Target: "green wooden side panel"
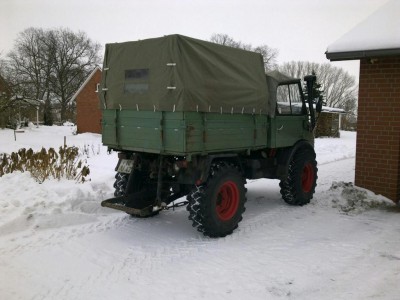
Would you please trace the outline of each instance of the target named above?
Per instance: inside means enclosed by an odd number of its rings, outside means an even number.
[[[103,110],[102,117],[102,143],[106,145],[115,145],[117,144],[116,137],[116,118],[117,120],[116,110]]]
[[[204,113],[189,112],[185,112],[184,115],[186,128],[185,137],[186,151],[189,153],[199,153],[206,152],[205,142],[204,121]]]
[[[258,117],[250,115],[230,115],[206,114],[204,123],[205,129],[205,148],[209,151],[214,151],[228,149],[250,149],[258,146],[262,146],[266,144],[266,133],[267,117],[264,116],[265,120],[263,130],[259,127],[263,122]]]
[[[118,123],[119,129],[117,135],[118,141],[123,150],[133,146],[139,149],[157,150],[161,148],[161,128],[162,112],[140,112],[129,110],[123,110],[121,111],[117,111],[118,115]]]
[[[175,154],[182,155],[200,153],[236,151],[263,148],[267,147],[268,137],[269,118],[264,115],[228,114],[187,112],[157,112],[126,110],[104,110],[102,123],[103,133],[103,143],[109,147],[121,150],[131,150],[158,153]]]
[[[271,120],[271,135],[271,144],[275,148],[288,147],[294,145],[298,141],[304,139],[309,139],[309,134],[305,125],[307,122],[307,116],[302,115],[300,116],[295,116],[277,116]]]
[[[186,153],[186,142],[185,144],[186,127],[184,117],[184,112],[163,112],[163,140],[162,138],[163,143],[162,152],[171,153]]]
[[[162,112],[143,112],[131,110],[103,110],[102,129],[103,144],[112,147],[112,148],[143,151],[148,150],[151,152],[159,152],[162,146],[161,137],[161,128]]]

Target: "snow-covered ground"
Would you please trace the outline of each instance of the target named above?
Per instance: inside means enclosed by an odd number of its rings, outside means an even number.
[[[166,211],[150,219],[135,219],[124,213],[100,207],[100,201],[112,196],[116,153],[108,154],[105,147],[101,146],[101,136],[94,134],[73,135],[71,127],[31,127],[16,135],[16,142],[13,130],[0,130],[0,153],[9,153],[23,147],[38,150],[42,147],[58,147],[64,144],[64,135],[68,144],[90,149],[87,161],[91,171],[91,181],[81,184],[65,180],[49,180],[39,185],[28,173],[14,173],[0,177],[0,299],[97,299],[313,299],[398,299],[400,276],[400,209],[389,201],[368,191],[353,187],[355,146],[355,133],[342,132],[340,139],[316,139],[316,148],[319,172],[318,186],[312,203],[303,207],[287,206],[280,197],[278,180],[253,180],[247,184],[247,209],[238,229],[227,238],[213,239],[204,237],[191,227],[184,207]]]

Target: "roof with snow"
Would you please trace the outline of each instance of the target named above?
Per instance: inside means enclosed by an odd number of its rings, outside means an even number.
[[[345,114],[346,114],[346,111],[344,109],[331,107],[326,106],[322,106],[322,112],[332,113]]]
[[[360,58],[400,55],[400,0],[390,0],[370,16],[329,46],[326,52],[326,57],[332,61],[362,59]]]
[[[332,107],[326,106],[322,106],[322,112],[331,113],[345,114],[347,113],[344,109]],[[292,106],[301,107],[302,103],[301,102],[299,103],[292,103]],[[283,106],[289,105],[289,103],[285,102],[279,102],[280,105]],[[314,110],[316,109],[316,104],[313,104]],[[307,102],[306,105],[308,107],[309,107]]]
[[[83,89],[93,76],[98,70],[101,72],[101,70],[99,66],[96,66],[95,68],[86,79],[80,87],[75,93],[72,97],[71,100],[77,99],[76,98]]]

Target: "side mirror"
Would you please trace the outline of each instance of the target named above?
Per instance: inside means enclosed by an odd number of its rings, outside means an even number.
[[[323,104],[323,100],[322,97],[319,97],[318,101],[316,105],[316,111],[317,113],[321,113]]]

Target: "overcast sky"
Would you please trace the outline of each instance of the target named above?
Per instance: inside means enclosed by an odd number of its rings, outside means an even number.
[[[12,47],[18,33],[29,27],[53,28],[60,27],[67,27],[75,31],[81,30],[87,33],[90,38],[102,44],[149,38],[178,33],[192,37],[207,40],[215,33],[225,33],[237,40],[254,45],[266,44],[279,50],[278,63],[296,60],[312,61],[321,63],[328,62],[324,54],[328,45],[332,43],[388,1],[388,0],[225,0],[78,0],[0,0],[0,53],[4,56]],[[337,62],[332,64],[346,69],[354,76],[358,77],[358,61],[353,62]]]

